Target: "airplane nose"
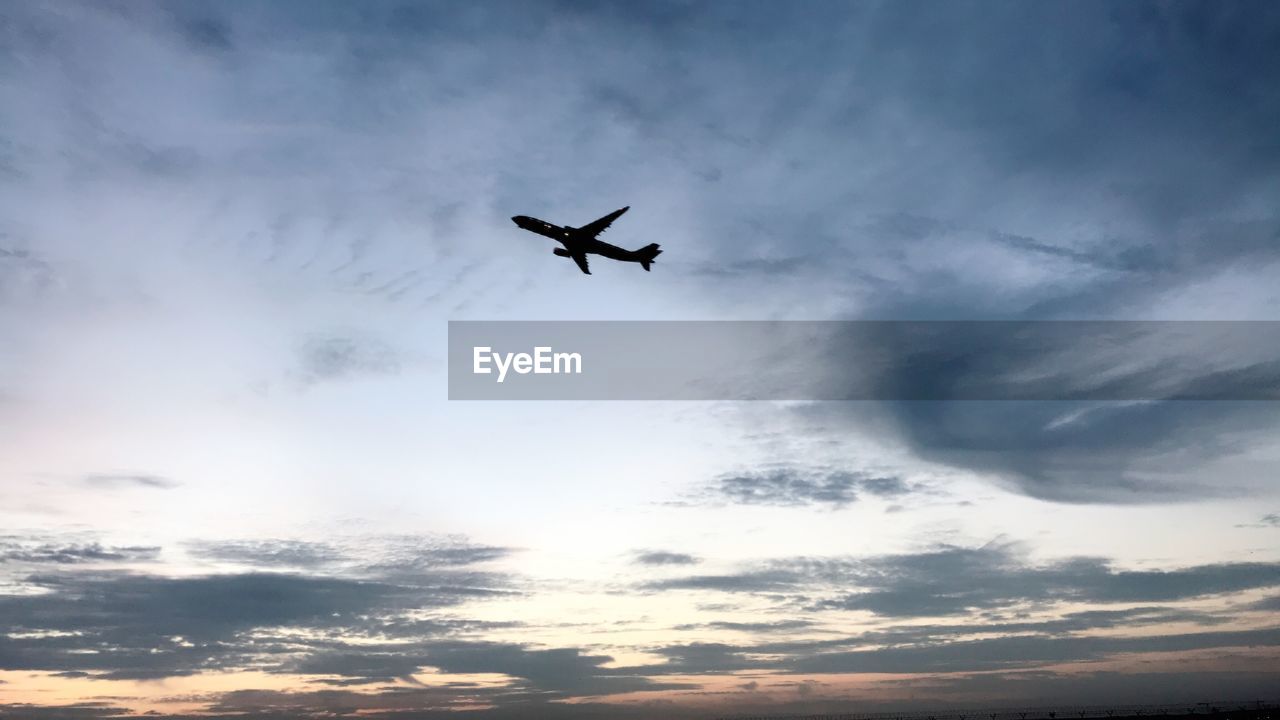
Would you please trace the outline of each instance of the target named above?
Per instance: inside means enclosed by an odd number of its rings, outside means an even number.
[[[519,225],[521,224],[522,216],[512,216],[511,219],[515,224]]]

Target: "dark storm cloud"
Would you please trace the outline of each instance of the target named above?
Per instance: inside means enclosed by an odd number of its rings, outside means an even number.
[[[691,565],[699,563],[700,559],[690,554],[670,551],[651,550],[637,552],[634,560],[636,564],[656,566],[668,566]]]
[[[1265,128],[1280,117],[1273,80],[1280,75],[1280,64],[1268,49],[1280,33],[1280,15],[1265,3],[1246,3],[1226,9],[1210,3],[1095,5],[1080,9],[1063,5],[1029,7],[1002,3],[993,14],[977,3],[949,5],[940,17],[918,12],[918,5],[895,3],[880,7],[879,20],[895,28],[894,45],[905,35],[910,45],[930,43],[934,52],[906,52],[895,56],[896,66],[879,77],[894,77],[914,103],[975,136],[993,141],[984,148],[1005,167],[1072,178],[1104,168],[1115,170],[1127,162],[1139,161],[1148,182],[1124,198],[1159,222],[1196,213],[1228,198],[1232,190],[1275,171],[1280,164],[1280,144],[1266,140]],[[1188,154],[1199,163],[1196,151],[1213,148],[1222,152],[1209,177],[1199,176],[1151,152],[1180,142],[1191,142]],[[1061,23],[1055,32],[1034,32],[1039,23]],[[1161,167],[1184,171],[1162,179],[1154,175]],[[1214,181],[1230,178],[1230,188],[1213,188]]]
[[[1086,299],[1091,291],[1126,285],[1140,293],[1209,272],[1243,256],[1268,257],[1267,247],[1227,221],[1199,237],[1192,226],[1230,207],[1240,196],[1263,188],[1280,166],[1280,144],[1263,139],[1280,118],[1274,87],[1280,69],[1269,51],[1280,26],[1276,11],[1259,2],[1225,8],[1202,3],[1066,6],[958,3],[925,11],[917,3],[883,3],[835,12],[832,4],[752,14],[719,43],[708,43],[708,55],[754,33],[765,21],[797,31],[755,41],[777,67],[824,66],[825,73],[758,73],[751,110],[721,121],[731,130],[781,153],[824,147],[828,157],[811,155],[789,177],[809,194],[805,202],[776,208],[780,227],[798,230],[751,238],[759,248],[823,252],[830,272],[843,271],[858,251],[879,261],[893,256],[845,230],[857,217],[850,208],[873,207],[876,215],[922,217],[946,207],[909,241],[961,227],[987,233],[992,241],[1051,260],[1133,274],[1138,277],[1100,277],[1087,289],[1050,283],[993,299],[960,256],[929,283],[941,293],[913,280],[929,278],[925,267],[895,267],[913,277],[875,303],[883,318],[930,302],[938,311],[979,314],[996,310],[1006,317],[1053,296]],[[1058,239],[1059,227],[1011,230],[998,227],[1001,198],[1016,198],[1022,208],[1070,207],[1098,232]],[[825,171],[861,148],[860,162],[883,160],[873,183],[820,183]],[[825,233],[804,226],[804,217],[825,217]],[[913,127],[913,147],[888,130]],[[742,247],[742,232],[725,233],[725,246]],[[881,147],[859,148],[858,137],[876,138]],[[667,113],[667,126],[680,124],[680,112]],[[1168,229],[1187,224],[1173,244]],[[1109,233],[1101,228],[1113,221],[1123,229]],[[1260,221],[1275,230],[1275,216]],[[840,34],[844,43],[822,42]]]
[[[1259,2],[1226,8],[1202,3],[1080,7],[960,4],[924,12],[914,3],[867,5],[840,18],[848,40],[837,48],[808,40],[809,52],[782,39],[760,43],[767,55],[803,65],[810,58],[855,70],[788,77],[797,99],[758,73],[753,111],[723,118],[726,133],[747,137],[749,145],[808,158],[788,176],[804,201],[769,203],[763,223],[742,222],[761,199],[748,193],[738,205],[710,193],[712,237],[723,237],[717,273],[746,277],[753,297],[796,273],[804,285],[866,296],[862,317],[1015,318],[1123,317],[1150,313],[1163,296],[1217,277],[1274,263],[1280,220],[1263,202],[1258,213],[1237,209],[1264,197],[1280,171],[1280,146],[1267,129],[1280,123],[1280,64],[1268,50],[1280,37],[1280,12]],[[1066,502],[1143,503],[1250,492],[1203,468],[1275,435],[1275,414],[1259,406],[1105,406],[1077,423],[1053,425],[1061,416],[1084,407],[915,406],[891,408],[897,432],[921,458],[990,475],[1033,497]],[[856,153],[858,136],[890,138],[876,187],[830,183],[822,169]],[[689,132],[679,111],[648,107],[633,94],[609,96],[611,106],[656,134]],[[1062,278],[1004,288],[995,272],[1005,260],[1058,269]],[[904,108],[900,122],[917,130],[919,150],[894,145],[876,108]],[[1245,278],[1231,286],[1242,295],[1270,292]],[[790,28],[807,22],[778,9],[771,21]],[[995,256],[989,270],[965,254],[987,249]],[[1274,366],[1245,369],[1274,384]],[[1065,213],[1084,226],[1080,231],[1050,219]],[[735,26],[743,36],[754,32],[759,15]],[[724,157],[733,158],[732,143],[707,143]],[[832,6],[805,9],[815,24]],[[720,183],[741,189],[731,168]],[[822,261],[796,271],[798,261],[812,256]],[[1046,217],[1043,228],[1018,217]]]
[[[114,474],[102,473],[88,475],[84,478],[84,482],[93,486],[112,489],[134,487],[161,489],[170,489],[180,486],[179,482],[163,476],[147,474]]]
[[[1278,420],[1265,402],[1144,402],[1126,403],[1042,402],[963,402],[886,403],[875,407],[810,407],[800,410],[801,424],[816,422],[857,431],[871,427],[883,429],[903,441],[922,459],[980,473],[1026,495],[1056,502],[1133,504],[1248,495],[1259,482],[1248,474],[1236,477],[1208,469],[1212,463],[1225,463],[1272,436]]]
[[[1265,128],[1280,122],[1280,64],[1266,49],[1280,39],[1280,12],[1257,2],[1227,8],[1204,3],[1097,5],[1085,7],[956,4],[923,14],[912,2],[878,6],[866,16],[872,42],[852,52],[883,61],[866,85],[848,90],[867,109],[890,97],[916,110],[912,119],[937,118],[946,130],[924,143],[947,162],[935,163],[916,188],[934,187],[933,205],[958,200],[944,215],[908,199],[878,197],[889,211],[861,224],[868,237],[901,251],[941,252],[944,263],[889,263],[897,282],[875,286],[865,317],[1010,318],[1124,317],[1147,314],[1181,290],[1223,276],[1233,292],[1271,297],[1258,284],[1230,276],[1275,263],[1280,221],[1273,209],[1243,210],[1280,176],[1280,145]],[[1156,502],[1236,492],[1232,480],[1200,469],[1275,435],[1275,413],[1260,406],[1110,406],[1075,424],[1051,425],[1080,406],[898,405],[890,409],[899,433],[922,458],[1002,478],[1012,488],[1042,499],[1071,502]],[[989,243],[1061,269],[1060,278],[1015,288],[982,287],[983,269],[959,255]],[[1020,212],[1050,218],[1067,205],[1086,231],[1069,233],[1054,223],[1013,225],[989,210],[998,193],[1013,199]],[[886,256],[846,236],[824,246],[830,266],[856,248],[867,256]],[[980,150],[979,157],[957,153],[956,134]],[[990,179],[984,190],[964,187],[978,175]],[[802,253],[818,234],[805,231],[798,249]],[[830,217],[848,218],[848,212],[832,206]],[[888,171],[889,186],[906,171]],[[1208,314],[1230,317],[1240,309]],[[877,54],[892,47],[892,59]]]
[[[898,477],[859,472],[783,467],[722,475],[705,487],[692,493],[694,502],[784,506],[823,506],[841,508],[856,501],[861,493],[887,498],[900,496],[923,490],[923,486],[907,482]]]
[[[798,433],[849,432],[887,436],[927,460],[977,472],[1036,498],[1064,502],[1140,503],[1247,494],[1257,490],[1259,478],[1213,468],[1213,463],[1230,463],[1273,438],[1279,421],[1268,403],[1280,388],[1275,323],[1189,322],[944,322],[936,323],[849,323],[832,333],[823,358],[826,374],[853,399],[878,398],[911,402],[817,404],[797,407]]]
[[[1118,570],[1102,558],[1074,558],[1038,565],[1029,564],[1014,546],[992,544],[977,548],[945,546],[928,552],[857,559],[802,559],[775,561],[735,574],[690,576],[653,581],[641,585],[648,590],[707,590],[725,592],[778,593],[798,599],[821,597],[815,604],[821,609],[865,610],[885,617],[921,617],[959,615],[1032,603],[1065,602],[1121,603],[1173,601],[1280,585],[1280,563],[1220,563],[1157,571]]]

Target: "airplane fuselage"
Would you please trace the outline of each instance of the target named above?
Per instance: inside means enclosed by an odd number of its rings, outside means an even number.
[[[518,215],[510,218],[520,228],[555,240],[563,246],[553,250],[555,255],[572,259],[583,273],[590,275],[588,254],[593,254],[614,260],[639,263],[645,271],[649,271],[655,259],[662,252],[658,243],[652,243],[636,250],[629,250],[598,240],[597,236],[604,231],[618,218],[628,210],[626,206],[579,228],[555,225],[533,217]]]
[[[574,228],[566,226],[558,226],[536,218],[525,216],[516,216],[512,220],[521,228],[544,236],[560,242],[570,254],[578,252],[594,254],[621,261],[636,261],[635,253],[588,236]]]

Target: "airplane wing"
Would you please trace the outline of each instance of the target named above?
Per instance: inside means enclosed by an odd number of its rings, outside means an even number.
[[[615,220],[630,208],[626,206],[579,228],[579,231],[583,232],[593,237],[606,230],[611,224]]]
[[[581,252],[570,255],[577,264],[583,273],[590,275],[586,254]]]

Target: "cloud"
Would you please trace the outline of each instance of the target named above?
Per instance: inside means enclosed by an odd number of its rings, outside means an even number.
[[[1280,629],[1166,634],[1144,637],[1089,637],[1081,636],[1050,638],[1035,636],[1018,636],[927,645],[816,654],[798,659],[788,665],[792,671],[829,673],[852,672],[958,672],[996,669],[1014,666],[1026,668],[1042,665],[1095,660],[1117,653],[1173,652],[1214,648],[1280,645]]]
[[[1248,609],[1262,611],[1280,611],[1280,595],[1275,595],[1258,601],[1248,606]]]
[[[105,701],[61,704],[0,703],[0,711],[4,712],[5,717],[17,720],[68,720],[129,717],[133,714],[128,708]]]
[[[601,667],[612,659],[571,648],[544,648],[461,639],[468,635],[513,627],[519,623],[473,620],[457,613],[471,603],[519,593],[516,578],[471,567],[508,556],[509,549],[472,543],[459,536],[384,536],[372,538],[335,538],[327,543],[286,540],[197,541],[184,544],[188,553],[202,559],[261,568],[302,568],[303,574],[285,574],[277,570],[177,577],[96,570],[46,572],[25,577],[24,594],[0,595],[0,615],[5,618],[5,635],[0,638],[0,669],[42,671],[72,677],[124,680],[146,680],[252,667],[269,672],[301,674],[330,685],[358,685],[405,680],[422,668],[511,675],[514,685],[500,691],[439,690],[463,704],[470,695],[501,695],[505,702],[543,701],[575,692],[603,694],[675,687]],[[111,548],[97,544],[5,543],[0,548],[4,561],[63,565],[155,555],[151,549]]]
[[[928,643],[973,636],[1034,634],[1041,636],[1059,636],[1087,631],[1152,627],[1166,627],[1185,624],[1207,627],[1227,625],[1234,621],[1232,613],[1217,613],[1163,606],[1140,606],[1120,609],[1098,609],[1070,612],[1033,619],[1028,618],[1025,613],[1004,613],[988,611],[952,624],[918,624],[892,625],[859,635],[859,641],[896,645]]]
[[[653,715],[655,707],[662,708],[665,716],[693,719],[700,716],[695,710],[659,700],[617,703],[586,700],[569,703],[550,702],[556,695],[523,688],[485,686],[477,683],[449,683],[442,686],[424,687],[384,687],[378,692],[358,692],[346,690],[301,691],[241,690],[210,697],[209,710],[221,718],[242,717],[247,713],[261,717],[263,708],[271,708],[286,718],[318,718],[340,714],[389,720],[407,717],[447,720],[464,711],[468,716],[490,720],[518,720],[534,713],[539,717],[560,720],[589,720],[602,717],[642,720]]]
[[[362,551],[361,563],[371,572],[381,576],[405,579],[410,582],[418,575],[426,572],[429,576],[443,572],[450,572],[462,577],[480,572],[470,567],[505,559],[518,551],[514,548],[477,544],[456,536],[401,535],[373,539],[380,549]]]
[[[1090,635],[1015,635],[991,638],[939,641],[927,639],[912,640],[887,638],[874,632],[834,640],[733,645],[721,643],[696,643],[667,646],[654,650],[667,661],[651,670],[665,673],[700,672],[729,672],[749,669],[802,674],[856,673],[900,673],[909,674],[990,671],[1017,667],[1024,670],[1067,663],[1095,661],[1125,653],[1161,653],[1248,647],[1273,648],[1280,645],[1280,628],[1268,628],[1252,630],[1174,633],[1140,636]]]
[[[638,564],[656,566],[691,565],[699,563],[700,559],[690,554],[670,551],[651,550],[637,552],[634,562]]]
[[[318,569],[323,568],[366,576],[410,578],[415,574],[438,572],[452,568],[458,570],[503,559],[515,552],[512,548],[474,544],[458,536],[412,535],[335,537],[327,541],[309,541],[289,539],[203,540],[184,543],[188,554],[199,559],[266,569],[288,567]]]
[[[755,593],[786,590],[793,590],[806,578],[802,572],[779,568],[754,570],[737,573],[696,575],[645,582],[640,586],[646,590],[705,590],[725,592],[751,592]]]
[[[795,619],[770,622],[746,622],[716,621],[698,624],[685,624],[676,626],[676,630],[689,630],[700,629],[723,630],[756,634],[761,633],[789,632],[811,627],[815,624],[811,621]]]
[[[706,486],[695,490],[691,495],[693,502],[703,503],[782,506],[787,507],[824,506],[836,509],[844,507],[858,500],[860,493],[885,498],[894,498],[925,490],[923,485],[908,482],[897,476],[816,468],[776,467],[738,473],[723,474]]]
[[[815,374],[830,383],[829,397],[885,399],[877,403],[828,403],[794,406],[795,434],[806,436],[852,435],[902,447],[919,459],[973,472],[1026,495],[1057,502],[1131,504],[1249,495],[1265,486],[1249,457],[1269,446],[1279,422],[1263,401],[1277,389],[1276,324],[1219,322],[1106,322],[1003,322],[847,323],[827,335]]]
[[[173,8],[174,20],[179,32],[190,44],[196,50],[214,53],[226,52],[234,48],[231,29],[225,21],[209,14],[193,13],[186,15],[190,8]]]
[[[1246,496],[1259,492],[1262,480],[1244,464],[1250,453],[1266,446],[1277,422],[1267,403],[1222,401],[1184,402],[983,401],[939,402],[816,403],[791,410],[797,431],[873,438],[903,446],[919,459],[972,472],[1021,494],[1053,502],[1088,504],[1148,504]]]
[[[523,644],[465,640],[439,637],[410,643],[367,644],[353,645],[330,651],[321,650],[305,656],[297,662],[280,666],[275,671],[308,675],[342,677],[340,684],[366,684],[407,678],[425,668],[433,668],[443,673],[465,675],[498,673],[517,679],[517,685],[501,689],[503,694],[525,694],[540,701],[576,695],[598,695],[689,687],[678,683],[656,682],[651,678],[605,667],[614,660],[606,655],[592,655],[578,648],[540,648]]]
[[[826,606],[852,610],[866,610],[885,616],[932,616],[962,614],[971,610],[1006,607],[1017,603],[1062,600],[1093,602],[1135,602],[1170,601],[1257,588],[1280,584],[1280,564],[1244,563],[1210,565],[1167,571],[1115,571],[1105,561],[1083,558],[1068,560],[1041,567],[1030,567],[1015,561],[1006,553],[949,549],[933,553],[885,558],[865,566],[856,581],[869,589],[826,602]]]
[[[116,573],[35,575],[28,580],[42,591],[39,595],[0,595],[0,611],[5,616],[9,639],[0,641],[0,668],[13,669],[90,672],[98,677],[140,679],[192,674],[206,670],[233,669],[251,662],[268,666],[284,664],[289,641],[269,639],[275,629],[302,629],[321,637],[351,633],[377,633],[397,628],[404,632],[438,631],[448,626],[394,622],[421,611],[454,607],[504,590],[503,586],[464,584],[496,578],[476,576],[459,577],[447,571],[429,581],[423,576],[416,585],[317,576],[252,573],[181,577]],[[78,651],[93,646],[111,650],[89,654]],[[333,643],[317,638],[320,648]]]
[[[0,303],[14,302],[23,299],[36,297],[50,289],[58,279],[53,265],[27,249],[5,247],[0,244]],[[4,243],[8,239],[5,232],[0,231],[0,243]]]
[[[135,487],[159,489],[170,489],[178,487],[180,483],[169,478],[157,475],[143,474],[91,474],[84,477],[84,482],[92,486],[111,489]]]
[[[462,536],[336,537],[326,543],[285,540],[192,541],[184,544],[189,556],[253,568],[250,572],[173,576],[103,569],[102,563],[155,560],[160,548],[107,546],[102,544],[11,536],[0,539],[0,562],[37,567],[39,571],[21,578],[19,594],[0,594],[0,611],[7,635],[0,638],[0,668],[77,674],[108,679],[151,679],[252,666],[278,672],[332,662],[361,660],[368,674],[349,673],[372,680],[406,675],[410,670],[388,676],[386,667],[405,667],[402,652],[421,652],[425,642],[514,626],[509,622],[472,620],[457,614],[458,609],[491,598],[521,594],[517,577],[473,567],[506,556],[508,549],[472,543]],[[378,649],[378,642],[388,639],[411,645]]]
[[[341,551],[327,543],[290,540],[247,540],[243,541],[192,541],[185,545],[188,554],[200,559],[241,564],[256,567],[317,567],[331,564],[347,558]]]
[[[447,643],[431,648],[427,655],[428,664],[446,672],[463,674],[485,672],[498,672],[527,680],[534,689],[572,695],[595,695],[645,690],[678,689],[691,686],[685,683],[655,683],[642,676],[629,674],[623,670],[602,667],[614,660],[608,656],[587,654],[577,648],[530,649],[524,646],[506,643]]]
[[[352,620],[354,615],[412,604],[404,590],[382,584],[278,575],[256,574],[186,578],[150,576],[44,576],[33,579],[45,592],[38,596],[2,596],[0,601],[11,635],[0,649],[4,669],[90,672],[106,678],[141,679],[194,674],[206,669],[236,667],[258,652],[254,649],[234,642],[239,633],[261,627],[298,626],[330,628]],[[92,644],[112,648],[109,652],[86,654],[77,651]],[[437,603],[449,604],[454,598],[437,598]],[[432,604],[424,593],[421,603]],[[15,638],[11,633],[30,633]]]
[[[759,567],[724,575],[697,575],[651,581],[641,585],[646,590],[704,590],[724,592],[775,593],[812,603],[816,608],[867,611],[883,617],[930,617],[960,615],[1039,603],[1072,602],[1105,603],[1168,602],[1280,585],[1280,563],[1220,563],[1165,570],[1120,570],[1104,559],[1084,557],[1069,558],[1042,564],[1030,564],[1016,545],[994,543],[979,547],[942,546],[926,552],[858,558],[801,558],[768,562]]]
[[[1280,513],[1270,513],[1262,516],[1256,523],[1242,524],[1235,525],[1239,528],[1276,528],[1280,527]]]
[[[344,335],[327,335],[308,338],[302,345],[299,351],[303,376],[312,382],[341,379],[365,375],[388,374],[398,372],[401,362],[396,352],[388,345],[378,340]]]
[[[7,538],[0,537],[0,564],[7,563],[68,565],[98,562],[146,562],[156,560],[160,553],[161,548],[157,546],[105,546],[97,542],[74,544],[64,544],[45,542],[33,542],[29,539],[11,536]]]

